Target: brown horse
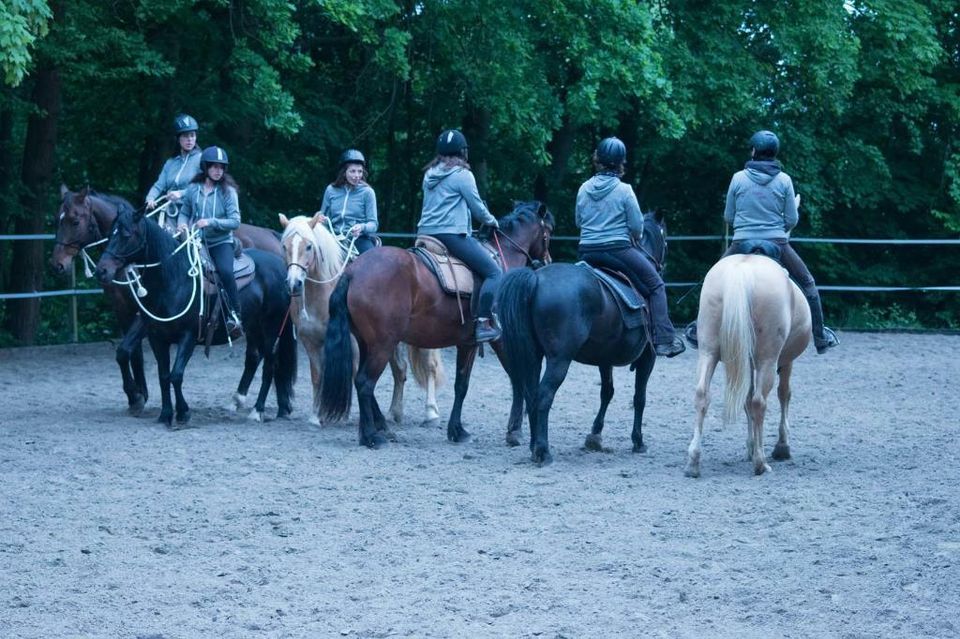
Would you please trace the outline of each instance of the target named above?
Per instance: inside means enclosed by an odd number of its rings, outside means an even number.
[[[741,407],[745,410],[748,424],[747,457],[753,462],[755,475],[771,470],[765,459],[763,444],[763,428],[768,396],[779,376],[778,396],[781,407],[779,438],[772,455],[777,460],[790,459],[788,439],[788,410],[791,397],[790,380],[794,360],[805,350],[811,339],[811,314],[806,298],[779,263],[763,255],[733,255],[722,259],[710,269],[703,282],[697,321],[699,349],[695,402],[696,410],[694,434],[688,449],[687,476],[699,478],[703,424],[709,404],[710,383],[717,364],[722,361],[726,372],[724,400],[724,422],[732,423]]]
[[[465,303],[462,317],[457,298],[443,292],[434,276],[419,257],[408,251],[389,246],[364,252],[346,271],[330,299],[330,320],[326,334],[321,410],[326,418],[339,419],[348,413],[352,398],[351,381],[356,386],[359,406],[359,443],[376,449],[391,437],[374,395],[375,385],[400,341],[421,348],[432,349],[457,346],[455,397],[447,430],[448,440],[456,442],[466,442],[470,436],[461,423],[461,412],[478,346],[473,339],[473,318]],[[500,255],[506,270],[534,262],[549,261],[549,241],[554,219],[541,202],[518,203],[511,214],[500,221],[500,230],[493,233],[488,243],[492,255]],[[522,417],[522,398],[515,390],[509,432],[517,431],[512,422]],[[351,348],[351,328],[359,347],[359,365],[354,380]]]
[[[51,266],[56,273],[63,274],[72,268],[74,257],[82,255],[87,267],[93,267],[96,261],[87,255],[86,249],[96,245],[104,245],[116,217],[119,205],[133,206],[121,197],[96,192],[87,187],[72,193],[67,186],[61,185],[61,204],[57,217],[56,241],[51,259]],[[148,397],[148,392],[143,370],[142,339],[146,336],[145,326],[139,314],[139,309],[126,288],[107,283],[103,288],[117,319],[123,337],[116,351],[116,359],[120,368],[130,413],[136,415],[140,414]],[[283,253],[278,233],[268,229],[242,224],[235,234],[245,248],[259,248],[282,257]],[[247,362],[238,393],[243,399],[259,364],[259,359],[255,362]],[[93,277],[92,271],[88,268],[88,277]],[[238,409],[242,402],[236,398]]]

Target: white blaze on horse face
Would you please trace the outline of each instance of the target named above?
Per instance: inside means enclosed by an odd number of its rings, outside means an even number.
[[[305,243],[304,238],[298,234],[294,234],[290,239],[288,262],[288,272],[287,281],[289,289],[292,290],[298,285],[302,285],[306,276],[306,272],[302,259],[303,250],[302,248]]]

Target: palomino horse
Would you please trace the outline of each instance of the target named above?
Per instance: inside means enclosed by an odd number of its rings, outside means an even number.
[[[329,317],[329,299],[346,265],[345,249],[337,239],[319,220],[319,215],[311,217],[300,216],[289,219],[281,213],[279,218],[283,233],[281,240],[287,266],[287,287],[291,297],[291,313],[298,330],[299,341],[303,344],[310,361],[314,403],[310,422],[320,424],[320,397],[323,375],[323,351]],[[410,348],[409,355],[416,380],[427,392],[425,424],[434,424],[440,420],[436,401],[436,388],[442,376],[442,363],[436,350]],[[406,377],[406,363],[402,348],[398,347],[390,361],[394,384],[390,415],[395,423],[401,423],[403,412],[403,394]],[[357,353],[354,346],[354,362]]]
[[[182,245],[143,213],[121,206],[105,249],[97,265],[97,276],[103,284],[113,281],[122,268],[135,264],[140,270],[138,281],[146,294],[141,301],[149,339],[157,364],[162,403],[159,421],[171,427],[175,415],[169,394],[172,383],[176,396],[176,420],[179,425],[190,421],[190,411],[182,392],[184,372],[198,340],[200,329],[200,311],[204,296],[201,281],[203,277],[198,247],[187,241]],[[240,290],[241,317],[246,338],[246,363],[263,358],[262,383],[254,410],[257,419],[262,419],[265,401],[275,374],[279,418],[289,415],[296,373],[297,346],[292,327],[284,326],[291,302],[284,283],[285,271],[282,259],[274,254],[255,249],[246,249],[256,266],[252,281]],[[226,343],[228,337],[221,321],[212,338],[213,343]],[[177,348],[175,361],[171,371],[170,348],[174,344]]]
[[[469,307],[461,309],[457,298],[442,292],[436,278],[417,255],[398,248],[385,247],[363,253],[344,273],[330,300],[330,319],[325,346],[324,377],[321,400],[322,415],[337,420],[349,412],[352,396],[351,380],[357,388],[359,407],[359,443],[375,449],[387,441],[390,435],[374,395],[375,385],[400,341],[421,348],[432,349],[457,346],[457,362],[454,402],[447,428],[448,439],[455,442],[466,442],[470,436],[461,423],[461,412],[478,346],[473,339],[474,326]],[[500,221],[500,229],[492,235],[490,253],[501,255],[506,270],[534,261],[549,261],[549,240],[554,218],[540,202],[517,203],[513,212]],[[351,352],[351,328],[359,348],[358,368],[354,379]],[[515,392],[510,421],[522,419],[522,399]]]
[[[52,269],[59,274],[64,274],[71,268],[75,257],[81,253],[88,265],[93,265],[85,249],[98,244],[104,244],[121,205],[133,208],[131,204],[121,197],[96,192],[86,187],[75,193],[62,184],[61,189],[62,202],[57,217],[56,242],[51,259]],[[116,358],[120,368],[131,414],[140,415],[148,396],[148,392],[143,370],[142,339],[147,334],[139,313],[139,309],[126,287],[110,283],[103,286],[116,316],[123,337],[116,351]],[[245,248],[258,248],[282,256],[278,233],[271,230],[242,223],[234,234]],[[259,357],[247,364],[234,400],[240,409],[245,401],[246,394],[260,361]]]
[[[701,445],[703,424],[710,401],[709,392],[710,382],[718,362],[723,361],[726,373],[723,416],[726,423],[733,423],[741,406],[745,409],[748,424],[747,455],[758,475],[770,470],[763,451],[763,426],[768,396],[779,373],[778,397],[781,407],[779,438],[772,455],[775,460],[789,459],[788,430],[788,411],[791,394],[789,381],[794,360],[806,349],[811,337],[811,317],[808,304],[801,291],[777,262],[763,255],[734,255],[722,259],[710,269],[703,282],[697,322],[699,347],[695,401],[696,411],[693,437],[688,449],[687,477],[700,476]]]
[[[655,363],[655,354],[649,339],[649,329],[641,322],[627,324],[612,293],[586,268],[571,264],[553,264],[540,270],[520,269],[507,274],[500,287],[498,298],[503,327],[503,361],[514,387],[518,388],[527,404],[530,426],[530,446],[533,462],[548,465],[552,460],[548,437],[549,413],[556,393],[563,382],[573,361],[594,365],[599,368],[601,378],[600,407],[585,445],[589,450],[602,450],[601,434],[607,409],[614,392],[612,372],[614,366],[630,365],[636,372],[632,439],[634,452],[646,451],[642,436],[642,420],[646,399],[646,386]],[[644,215],[643,248],[661,270],[666,254],[665,224],[652,213]],[[541,378],[540,372],[545,358],[546,364]]]

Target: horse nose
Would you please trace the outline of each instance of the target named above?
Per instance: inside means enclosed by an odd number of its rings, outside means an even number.
[[[288,280],[288,290],[291,296],[298,296],[302,294],[303,285],[302,281],[298,279],[294,279],[293,281]]]
[[[60,275],[64,273],[65,269],[62,263],[55,260],[51,260],[51,267],[55,274]]]

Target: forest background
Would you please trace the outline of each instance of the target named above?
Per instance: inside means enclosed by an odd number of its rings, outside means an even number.
[[[723,235],[722,207],[729,179],[748,158],[748,138],[755,129],[773,128],[782,138],[781,160],[803,198],[797,237],[960,238],[960,19],[956,0],[627,1],[623,0],[301,0],[285,2],[262,0],[4,0],[0,13],[0,234],[53,233],[61,183],[124,195],[139,204],[175,147],[171,119],[182,111],[200,120],[199,145],[219,144],[229,152],[245,221],[277,228],[276,213],[313,213],[343,149],[356,146],[368,156],[383,231],[412,232],[419,216],[422,167],[431,158],[436,135],[447,126],[463,128],[482,195],[497,216],[509,212],[512,200],[542,199],[558,219],[557,235],[575,235],[573,205],[577,187],[591,174],[590,153],[601,136],[618,135],[629,146],[627,175],[645,209],[655,208],[667,214],[670,235]],[[960,284],[960,247],[831,244],[797,244],[820,285],[929,286]],[[824,293],[828,322],[842,327],[959,328],[960,293],[911,291],[895,293]],[[0,345],[67,341],[67,297],[0,302]],[[0,293],[66,288],[45,266],[52,242],[0,241]],[[671,245],[667,280],[698,282],[723,249],[720,241],[676,241]],[[81,296],[81,340],[102,339],[115,333],[101,295]],[[678,323],[696,316],[696,290],[672,288],[673,316]],[[556,242],[554,257],[573,258],[575,243]]]

